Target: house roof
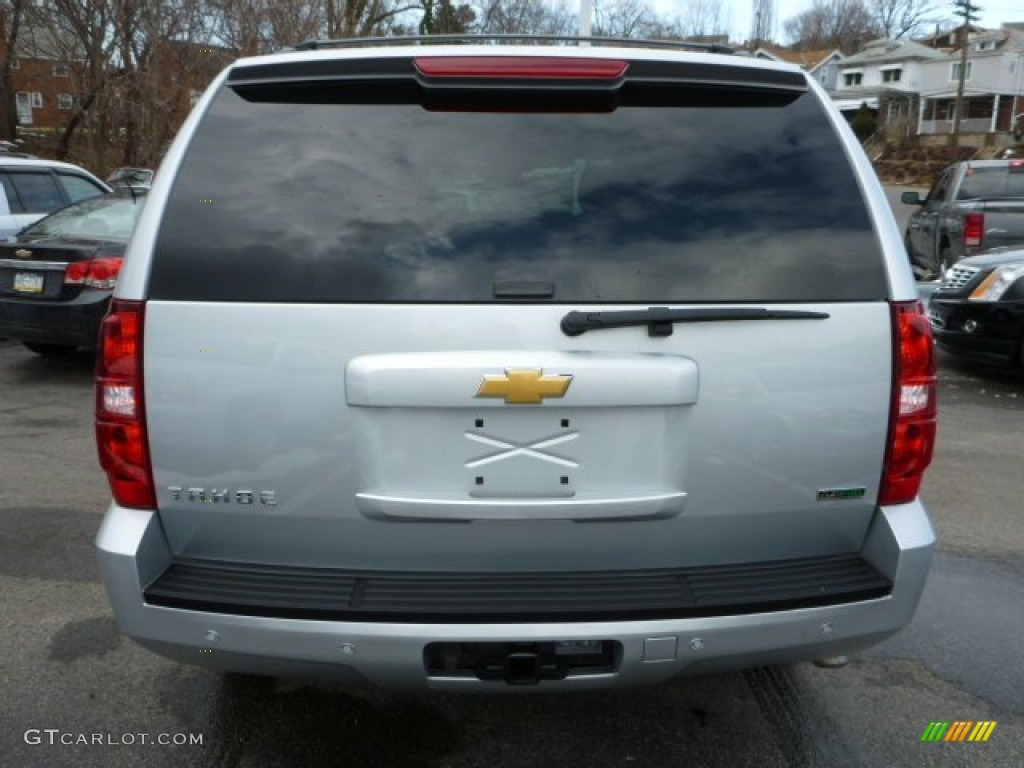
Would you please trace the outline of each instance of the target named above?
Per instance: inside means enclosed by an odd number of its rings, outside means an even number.
[[[862,65],[913,60],[935,60],[948,58],[947,54],[909,40],[894,40],[880,39],[869,42],[862,51],[845,59],[842,63],[843,67],[855,65]]]
[[[754,53],[754,57],[766,58],[795,64],[809,72],[813,72],[825,63],[834,57],[844,58],[839,49],[823,49],[812,51],[799,51],[767,45],[758,48]]]

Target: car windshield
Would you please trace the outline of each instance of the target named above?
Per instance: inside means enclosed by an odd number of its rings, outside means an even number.
[[[88,199],[68,206],[40,220],[22,232],[20,238],[34,240],[59,237],[94,238],[113,240],[127,240],[133,231],[136,220],[142,208],[143,198],[103,196]]]
[[[966,176],[958,194],[958,199],[1024,198],[1024,164],[1015,163],[1007,166],[969,168],[966,172]]]

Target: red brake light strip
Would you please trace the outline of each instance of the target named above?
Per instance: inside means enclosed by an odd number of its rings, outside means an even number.
[[[624,74],[628,66],[628,62],[617,60],[559,57],[485,56],[464,57],[458,56],[436,57],[417,57],[414,61],[416,69],[425,76],[435,78],[581,79],[602,80],[615,80]]]

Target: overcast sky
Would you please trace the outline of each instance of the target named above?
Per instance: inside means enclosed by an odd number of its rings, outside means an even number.
[[[1024,21],[1024,3],[1019,0],[976,0],[983,9],[980,22],[985,27],[998,28],[1002,22]],[[748,39],[751,29],[753,0],[723,0],[723,5],[728,9],[730,22],[730,37],[735,43]],[[783,22],[811,6],[813,0],[776,0],[775,9],[775,38],[781,42],[788,42],[783,40]],[[650,0],[655,8],[661,13],[671,16],[679,15],[686,4],[686,0]],[[952,13],[953,7],[952,2],[938,1],[935,8],[948,10],[945,17],[952,22],[955,18]]]

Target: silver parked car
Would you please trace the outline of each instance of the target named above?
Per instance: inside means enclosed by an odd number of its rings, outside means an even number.
[[[73,203],[110,193],[112,189],[83,168],[68,163],[6,153],[0,153],[0,240],[12,240],[20,231],[52,212]]]
[[[816,83],[795,67],[706,51],[611,42],[497,45],[471,39],[448,45],[403,39],[312,43],[293,51],[234,62],[211,87],[166,155],[128,252],[100,339],[96,435],[113,497],[97,541],[104,580],[122,631],[156,652],[187,662],[252,673],[364,679],[389,688],[579,690],[662,681],[680,674],[846,654],[888,638],[911,621],[928,573],[936,537],[918,493],[935,438],[935,371],[930,333],[887,201],[856,140]]]

